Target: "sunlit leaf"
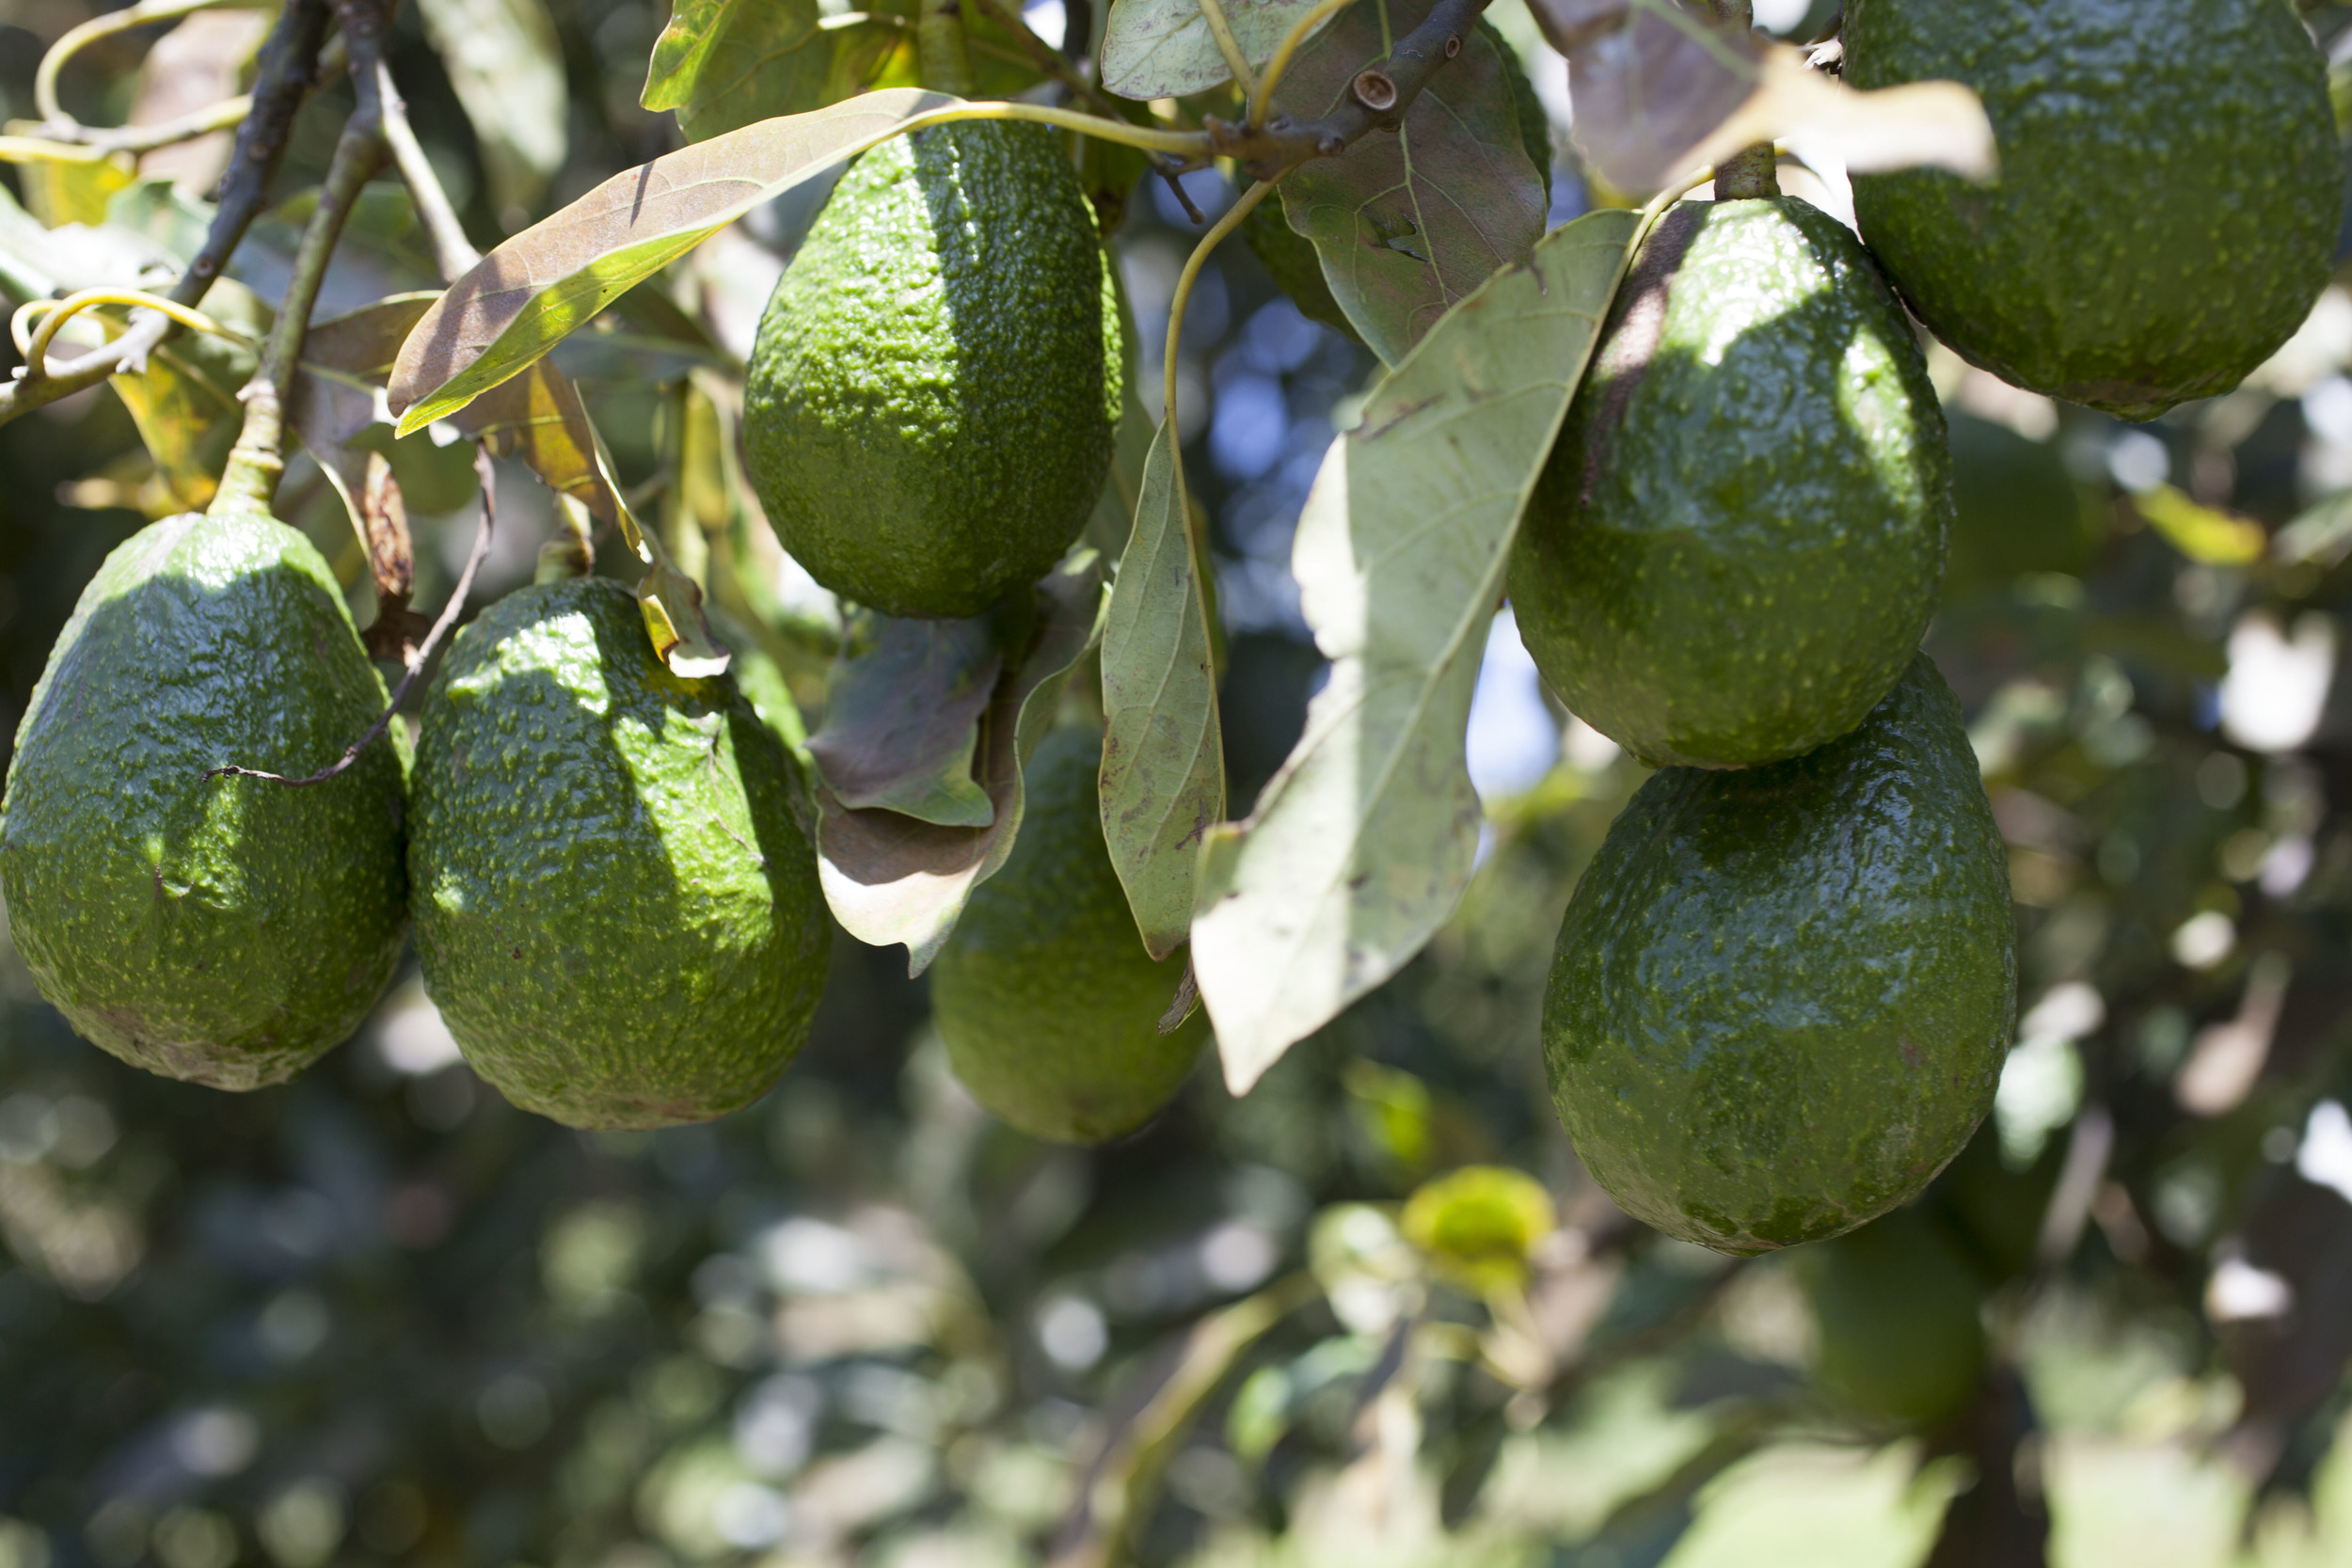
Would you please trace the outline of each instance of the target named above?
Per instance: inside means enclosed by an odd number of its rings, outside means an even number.
[[[1101,49],[1103,85],[1112,92],[1136,100],[1184,96],[1216,87],[1231,79],[1231,71],[1197,0],[1112,0]],[[1268,60],[1289,28],[1314,8],[1316,0],[1233,0],[1223,8],[1237,45],[1254,68]]]
[[[404,434],[452,413],[525,369],[625,292],[743,214],[885,139],[909,118],[956,100],[917,90],[893,88],[790,119],[765,121],[700,143],[609,180],[578,201],[501,245],[449,288],[441,303],[421,322],[403,350],[389,393]]]
[[[1004,664],[997,624],[993,617],[948,620],[900,619],[867,612],[851,623],[827,690],[824,724],[808,743],[820,775],[837,801],[852,810],[877,806],[945,827],[985,827],[993,819],[994,808],[972,773],[980,721]]]
[[[1545,1186],[1527,1174],[1505,1166],[1465,1166],[1422,1184],[1407,1200],[1401,1218],[1401,1232],[1442,1272],[1481,1291],[1523,1282],[1534,1249],[1558,1225],[1554,1207]]]
[[[1164,423],[1148,452],[1133,530],[1112,593],[1103,643],[1102,680],[1105,723],[1100,797],[1105,842],[1147,948],[1157,960],[1184,942],[1192,919],[1194,872],[1201,835],[1225,814],[1225,781],[1216,677],[1208,621],[1169,426]]]
[[[641,103],[648,110],[675,110],[681,134],[691,143],[766,119],[820,106],[831,64],[830,51],[818,43],[818,8],[814,0],[679,0],[652,54]]]
[[[569,103],[560,40],[543,0],[419,0],[427,34],[447,70],[450,82],[474,131],[496,207],[517,214],[534,204],[564,160],[568,143]]]
[[[1498,44],[1486,30],[1475,30],[1413,104],[1397,133],[1369,135],[1341,156],[1302,164],[1279,188],[1287,223],[1313,243],[1332,294],[1360,337],[1392,365],[1452,307],[1504,264],[1525,260],[1543,230],[1549,192],[1525,150],[1518,108]],[[1359,72],[1386,62],[1391,39],[1406,34],[1429,9],[1421,0],[1361,0],[1301,54],[1276,93],[1276,109],[1297,119],[1321,118],[1342,105]]]
[[[2171,484],[2161,484],[2132,497],[2133,507],[2164,537],[2190,560],[2212,565],[2245,566],[2261,560],[2269,548],[2269,540],[2260,524],[2247,517],[2202,505]]]
[[[99,225],[105,220],[108,201],[135,179],[135,166],[127,156],[93,159],[82,154],[84,150],[59,147],[51,151],[39,143],[10,135],[0,139],[0,159],[17,166],[25,206],[41,224],[52,229],[70,224]]]
[[[1523,267],[1508,269],[1452,312],[1372,394],[1359,428],[1332,445],[1310,496],[1294,548],[1304,612],[1332,670],[1310,708],[1305,733],[1247,821],[1213,829],[1203,848],[1192,939],[1194,961],[1232,1089],[1243,1092],[1289,1048],[1398,970],[1453,911],[1470,876],[1482,814],[1463,759],[1469,705],[1518,518],[1587,361],[1639,220],[1605,210],[1554,230]]]
[[[977,769],[994,816],[987,828],[946,828],[882,809],[848,809],[820,786],[817,792],[821,814],[818,839],[820,882],[834,917],[856,939],[873,945],[906,944],[911,974],[921,974],[945,944],[975,887],[1000,869],[1021,826],[1024,805],[1023,768],[1050,727],[1072,667],[1101,635],[1103,566],[1093,551],[1080,549],[1038,585],[1036,626],[1016,667],[1001,678],[982,721]]]

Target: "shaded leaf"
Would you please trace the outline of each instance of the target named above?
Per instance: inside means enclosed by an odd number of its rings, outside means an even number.
[[[766,119],[820,106],[832,62],[829,49],[808,47],[819,38],[816,0],[677,0],[669,23],[655,44],[641,102],[645,109],[675,111],[681,134],[691,143]]]
[[[442,281],[407,190],[396,182],[377,182],[362,187],[321,283],[316,314],[338,315],[356,311],[390,294],[437,289]],[[283,298],[291,278],[302,234],[315,210],[319,192],[314,188],[298,193],[255,222],[224,270],[265,299]]]
[[[816,791],[821,814],[818,836],[820,881],[834,915],[853,937],[871,945],[906,944],[911,975],[927,969],[952,931],[974,888],[1000,869],[1019,832],[1024,809],[1023,768],[1050,728],[1072,666],[1099,638],[1104,607],[1102,563],[1094,552],[1080,548],[1037,586],[1037,622],[1022,659],[1000,679],[981,724],[977,773],[995,815],[987,828],[946,828],[882,809],[850,810],[820,785]]]
[[[1463,759],[1469,705],[1518,518],[1586,364],[1639,220],[1629,213],[1604,210],[1554,230],[1525,266],[1504,271],[1446,318],[1373,393],[1359,429],[1332,445],[1311,493],[1294,547],[1304,612],[1332,670],[1311,706],[1304,734],[1246,822],[1213,829],[1203,848],[1192,939],[1195,964],[1233,1092],[1245,1092],[1286,1050],[1401,968],[1452,911],[1470,873],[1482,814]]]
[[[363,443],[361,438],[376,427],[390,435],[383,388],[401,342],[436,296],[421,293],[398,295],[354,312],[315,324],[308,330],[289,407],[289,421],[294,434],[336,488],[354,522],[366,537],[362,498],[371,451],[389,456],[389,442]],[[430,441],[421,432],[414,440]]]
[[[853,810],[878,806],[944,827],[986,827],[995,810],[972,774],[979,724],[1003,666],[997,626],[991,616],[954,620],[902,619],[867,612],[852,621],[828,686],[824,724],[808,743],[821,777],[839,803]]]
[[[1611,183],[1629,190],[1653,190],[1743,148],[1804,133],[1816,138],[1859,172],[1933,165],[1977,179],[1990,178],[1996,166],[1991,124],[1974,92],[1953,82],[1927,82],[1867,93],[1851,89],[1811,69],[1803,52],[1705,17],[1671,0],[1531,0],[1531,8],[1551,43],[1568,57],[1576,112],[1573,137],[1592,167]]]
[[[271,16],[258,10],[220,9],[190,15],[157,40],[140,65],[137,92],[126,119],[130,125],[160,124],[193,115],[239,93],[241,78],[270,28]],[[232,150],[233,134],[224,130],[150,150],[138,159],[141,176],[177,182],[199,191],[213,189],[226,168]]]
[[[1132,534],[1115,581],[1104,636],[1102,679],[1105,729],[1102,758],[1100,800],[1105,842],[1147,948],[1156,960],[1184,942],[1192,918],[1194,876],[1201,836],[1225,815],[1225,780],[1216,685],[1209,626],[1171,426],[1164,423],[1149,451]]]
[[[495,207],[517,214],[534,204],[564,160],[568,144],[569,101],[559,38],[544,0],[419,0],[427,35],[441,58],[453,89],[474,131]]]
[[[912,116],[956,103],[951,97],[909,89],[890,89],[789,119],[766,121],[697,144],[607,181],[578,201],[501,245],[449,288],[441,303],[421,322],[405,347],[389,391],[404,434],[453,412],[525,369],[622,293],[752,208],[829,170],[894,134]]]
[[[1232,75],[1197,0],[1112,0],[1100,53],[1103,86],[1115,94],[1136,100],[1184,96],[1216,87],[1231,80]],[[1317,0],[1235,0],[1222,8],[1240,51],[1254,68],[1265,64],[1292,25],[1314,8]]]
[[[1279,188],[1290,228],[1313,243],[1333,297],[1364,341],[1389,364],[1395,364],[1442,315],[1504,264],[1525,260],[1543,230],[1549,192],[1526,151],[1518,109],[1500,47],[1489,33],[1473,29],[1461,49],[1414,102],[1398,133],[1368,135],[1337,158],[1311,160],[1295,170]],[[1275,94],[1275,110],[1303,119],[1322,118],[1341,106],[1359,72],[1387,61],[1390,38],[1405,36],[1429,10],[1420,0],[1362,0],[1301,54]]]

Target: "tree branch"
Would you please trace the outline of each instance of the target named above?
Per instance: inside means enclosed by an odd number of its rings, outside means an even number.
[[[379,59],[376,66],[383,131],[395,166],[410,192],[419,214],[432,240],[444,282],[453,282],[481,260],[482,254],[472,244],[412,127],[386,61]]]
[[[1488,0],[1438,0],[1423,22],[1397,42],[1384,67],[1363,72],[1339,109],[1322,119],[1301,121],[1277,115],[1260,130],[1205,116],[1203,122],[1213,155],[1234,158],[1252,177],[1267,182],[1293,165],[1313,158],[1337,156],[1375,129],[1395,129],[1438,71],[1461,49]]]

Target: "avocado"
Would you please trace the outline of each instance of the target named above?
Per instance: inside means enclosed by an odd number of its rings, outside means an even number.
[[[1815,1380],[1823,1392],[1852,1414],[1875,1424],[1912,1429],[1934,1427],[1964,1409],[1979,1386],[1987,1356],[1979,1281],[1934,1218],[1915,1208],[1903,1208],[1856,1230],[1794,1255],[1801,1283],[1815,1315],[1818,1336]]]
[[[1063,144],[1048,127],[964,121],[898,137],[863,155],[847,172],[771,295],[747,376],[744,437],[748,474],[786,549],[834,593],[897,617],[968,618],[1044,574],[1079,535],[1107,475],[1120,404],[1121,327],[1110,266]]]
[[[1670,1234],[1728,1253],[1746,1254],[1832,1237],[1912,1198],[1962,1148],[1990,1107],[2014,1022],[2015,958],[2006,859],[1955,699],[1932,664],[1921,655],[1858,730],[1804,757],[1740,771],[1664,768],[1638,790],[1576,889],[1558,938],[1541,1023],[1556,1110],[1591,1174],[1629,1213]]]
[[[2053,444],[2032,440],[2007,427],[1965,414],[1947,415],[1956,516],[1945,582],[1947,597],[2005,586],[2024,574],[2041,572],[2078,574],[2090,564],[2104,533],[2103,511],[2083,493]]]
[[[1951,506],[1945,424],[1908,320],[1864,249],[1842,226],[1797,198],[1677,203],[1645,240],[1608,315],[1594,361],[1527,507],[1509,570],[1519,631],[1545,678],[1572,711],[1650,764],[1740,768],[1803,754],[1858,725],[1903,672],[1934,609]]]
[[[18,733],[0,826],[0,878],[12,938],[40,991],[82,1036],[133,1066],[224,1089],[249,1089],[287,1080],[358,1027],[389,980],[406,932],[403,758],[389,739],[371,746],[336,778],[304,788],[209,771],[232,765],[304,779],[332,764],[376,721],[388,700],[327,565],[301,533],[263,515],[186,515],[151,523],[108,555],[54,646]]]
[[[498,602],[459,634],[425,701],[415,772],[410,864],[423,983],[471,1066],[517,1104],[576,1128],[646,1128],[717,1117],[764,1094],[804,1042],[825,974],[832,936],[809,846],[790,813],[788,752],[727,677],[678,678],[655,657],[633,596],[609,578],[566,578],[529,586]]]
[[[1015,847],[998,874],[978,887],[931,971],[933,1013],[954,1073],[979,1102],[1008,1123],[1042,1139],[1098,1144],[1134,1130],[1158,1111],[1187,1077],[1206,1037],[1205,1019],[1198,1012],[1171,1035],[1157,1032],[1182,979],[1182,963],[1153,961],[1145,949],[1104,842],[1097,799],[1102,739],[1099,725],[1055,729],[1041,744],[1025,774],[1026,804]]]
[[[1916,169],[1854,180],[1860,230],[1915,313],[1958,354],[2010,382],[2134,420],[2149,420],[2177,403],[2230,390],[2296,331],[2329,277],[2343,206],[2343,172],[2322,57],[2292,5],[2274,0],[1851,0],[1844,26],[1846,81],[1865,89],[1941,77],[1976,89],[1995,130],[2001,167],[1996,184],[1978,187],[1944,171]]]

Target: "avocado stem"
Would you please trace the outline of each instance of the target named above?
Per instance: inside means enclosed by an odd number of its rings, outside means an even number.
[[[969,98],[975,88],[964,33],[961,0],[922,0],[917,24],[918,69],[921,85],[928,90]]]
[[[253,377],[240,394],[246,411],[244,423],[208,512],[212,515],[270,511],[284,467],[286,411],[308,327],[333,250],[360,191],[386,158],[377,69],[386,20],[381,0],[336,0],[335,9],[344,34],[358,103],[339,139],[315,210],[300,239],[289,282]]]

